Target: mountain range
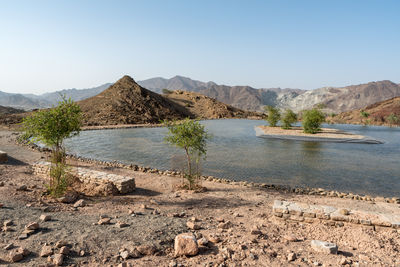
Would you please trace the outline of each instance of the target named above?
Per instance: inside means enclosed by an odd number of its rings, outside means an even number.
[[[296,112],[314,107],[318,105],[323,108],[325,112],[332,113],[337,113],[362,108],[369,105],[395,97],[400,96],[400,85],[386,80],[357,85],[353,85],[342,87],[325,87],[312,90],[269,88],[261,88],[259,89],[248,86],[237,86],[219,85],[213,82],[203,82],[180,76],[176,76],[169,79],[158,77],[136,82],[141,86],[154,92],[159,93],[164,89],[189,91],[196,92],[241,109],[255,111],[262,111],[265,105],[271,105],[283,109],[290,108]],[[60,94],[64,94],[76,101],[82,100],[97,95],[112,85],[111,82],[100,86],[87,89],[69,89],[40,95],[24,94],[26,95],[0,92],[0,105],[26,109],[45,108],[56,104],[60,99]]]

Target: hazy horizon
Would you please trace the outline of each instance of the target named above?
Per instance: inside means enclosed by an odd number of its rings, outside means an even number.
[[[211,81],[227,85],[246,85],[256,88],[289,88],[314,89],[329,86],[337,87],[383,80],[400,83],[400,52],[397,47],[400,42],[400,19],[397,13],[400,7],[400,2],[396,1],[274,1],[203,1],[199,2],[163,1],[37,1],[26,1],[3,1],[0,13],[0,23],[2,30],[0,45],[0,91],[12,93],[37,94],[73,88],[90,88],[114,82],[126,74],[138,80],[160,77],[169,78],[178,75],[205,82]]]

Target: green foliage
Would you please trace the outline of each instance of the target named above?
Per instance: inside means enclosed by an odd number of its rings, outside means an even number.
[[[284,114],[282,120],[282,128],[285,129],[289,129],[291,128],[293,123],[297,122],[297,116],[292,110],[288,109],[287,109]]]
[[[386,122],[387,120],[390,125],[391,126],[397,124],[399,124],[400,123],[400,119],[396,114],[392,113],[386,117]]]
[[[162,88],[162,93],[165,94],[170,94],[173,92],[171,90],[164,88],[163,90]]]
[[[310,109],[312,110],[308,110],[304,111],[302,121],[304,132],[307,133],[314,134],[321,130],[320,128],[321,124],[325,121],[325,116],[320,110],[316,109]]]
[[[314,106],[316,107],[314,108],[319,109],[323,109],[327,107],[325,103],[320,103]]]
[[[265,109],[268,113],[267,121],[271,127],[276,127],[278,122],[279,122],[281,116],[279,110],[277,108],[270,106],[265,106]]]
[[[198,170],[198,166],[200,159],[206,157],[207,149],[207,142],[211,137],[202,125],[197,121],[186,119],[179,122],[164,122],[168,129],[168,134],[164,139],[166,142],[176,146],[176,147],[184,149],[186,155],[187,163],[187,170],[185,176],[189,183],[189,189],[192,189],[196,184],[196,178],[193,174],[193,161],[196,168]],[[199,176],[199,172],[196,172],[196,175]]]
[[[370,114],[367,112],[363,110],[360,112],[360,115],[365,118],[368,118]]]
[[[65,151],[63,145],[63,141],[67,138],[77,135],[80,131],[82,117],[80,107],[70,99],[66,100],[64,96],[58,106],[45,110],[39,110],[30,116],[23,119],[22,126],[23,135],[26,139],[30,138],[30,142],[40,142],[52,148],[51,164],[50,171],[50,183],[48,186],[48,190],[51,195],[57,197],[62,195],[68,187],[68,180],[66,170],[65,157],[66,159]]]
[[[336,113],[332,113],[331,112],[330,117],[334,118],[337,114]]]

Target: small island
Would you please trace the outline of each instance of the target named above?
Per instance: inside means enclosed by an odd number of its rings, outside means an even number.
[[[260,137],[291,140],[306,141],[326,142],[349,143],[377,144],[382,144],[383,142],[372,138],[343,131],[335,129],[323,128],[315,134],[304,133],[303,128],[301,127],[293,127],[289,129],[283,129],[279,127],[261,126],[255,126],[256,136]]]

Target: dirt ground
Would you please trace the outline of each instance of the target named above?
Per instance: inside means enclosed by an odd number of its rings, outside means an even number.
[[[135,176],[137,190],[133,193],[121,196],[95,197],[80,196],[88,203],[83,207],[75,207],[71,204],[63,204],[42,195],[46,181],[32,174],[31,164],[46,157],[46,155],[15,144],[13,132],[0,130],[0,149],[9,153],[9,162],[0,164],[0,202],[3,206],[0,210],[0,224],[12,219],[13,223],[6,231],[0,231],[0,265],[11,266],[45,266],[48,262],[47,257],[39,257],[44,244],[54,247],[57,242],[66,240],[72,251],[65,257],[63,266],[117,266],[124,262],[134,266],[336,266],[340,265],[355,266],[400,266],[400,246],[399,231],[392,228],[362,226],[346,223],[342,226],[330,226],[325,222],[306,223],[281,221],[272,215],[272,204],[275,199],[317,204],[326,204],[337,207],[355,208],[373,211],[385,209],[390,213],[400,214],[399,204],[379,203],[318,196],[299,195],[271,190],[203,181],[203,185],[207,188],[207,192],[195,193],[183,190],[177,192],[174,187],[181,182],[180,178],[71,161],[70,164],[85,166],[107,172]],[[176,235],[184,232],[193,232],[199,240],[203,236],[209,241],[207,245],[201,246],[198,255],[191,257],[174,257],[173,241]],[[314,239],[333,242],[338,245],[339,251],[337,255],[320,253],[313,250],[309,242]],[[18,263],[10,263],[8,254],[20,246],[28,249],[31,253]],[[130,250],[141,246],[146,252],[136,258],[123,259],[119,253],[125,249]],[[31,222],[37,222],[41,225],[37,231],[25,239],[19,239],[26,225]],[[196,218],[197,223],[201,228],[197,230],[190,230],[185,223]],[[111,224],[97,225],[100,216],[111,218]],[[52,216],[50,221],[40,221],[39,217],[44,214]],[[226,230],[219,227],[221,221],[230,221]],[[125,223],[127,227],[117,227],[121,223]]]

